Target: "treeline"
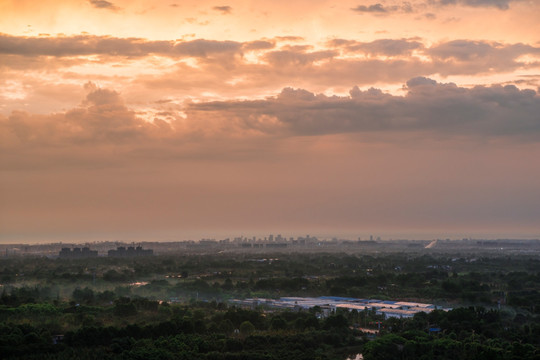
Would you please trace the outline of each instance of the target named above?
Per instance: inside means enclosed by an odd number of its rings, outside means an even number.
[[[248,258],[244,255],[219,254],[178,257],[157,257],[134,259],[119,259],[101,258],[72,260],[36,258],[2,259],[0,263],[1,292],[0,304],[13,306],[21,303],[61,301],[69,299],[88,305],[109,303],[120,297],[143,297],[156,300],[176,299],[183,301],[198,299],[225,301],[230,298],[296,296],[320,296],[329,295],[351,297],[387,299],[422,299],[426,302],[442,302],[490,306],[507,305],[533,313],[540,314],[540,259],[530,256],[469,257],[438,255],[408,256],[404,254],[385,254],[377,257],[369,255],[355,256],[341,254],[283,254],[261,259]]]
[[[246,359],[345,359],[348,355],[361,352],[366,360],[405,359],[540,359],[540,318],[534,317],[512,316],[507,312],[479,307],[458,308],[448,311],[436,310],[428,314],[420,312],[410,319],[382,318],[373,311],[340,311],[325,318],[320,318],[319,308],[301,312],[286,311],[268,312],[230,307],[222,303],[193,303],[189,305],[172,305],[141,299],[123,299],[108,307],[72,306],[68,304],[57,306],[42,304],[24,304],[13,310],[30,321],[14,323],[11,316],[0,321],[0,354],[7,359]],[[59,334],[45,322],[34,321],[36,316],[53,319],[68,314],[81,315],[79,326]],[[94,316],[100,311],[112,319],[111,324],[86,324],[83,316]],[[366,327],[381,330],[380,335],[374,338],[362,330]],[[160,318],[157,314],[167,315]]]
[[[349,352],[359,351],[362,341],[355,337],[345,316],[337,314],[320,321],[313,312],[292,312],[268,314],[258,311],[228,308],[223,304],[209,304],[201,303],[184,306],[157,305],[169,308],[167,320],[149,324],[139,323],[129,316],[136,315],[117,311],[120,306],[132,306],[135,311],[160,311],[151,304],[138,301],[125,301],[116,305],[110,316],[116,317],[119,324],[112,326],[82,326],[59,336],[46,327],[5,322],[0,325],[0,353],[4,359],[212,359],[341,359]],[[56,315],[69,309],[56,309]],[[75,311],[92,312],[92,308]],[[128,325],[120,325],[127,320]]]
[[[428,314],[422,313],[416,314],[412,320],[402,320],[394,319],[386,321],[383,335],[365,345],[362,352],[365,360],[408,359],[422,360],[441,359],[501,360],[540,359],[540,320],[537,316],[530,322],[525,324],[525,319],[517,317],[512,320],[505,314],[497,310],[487,310],[481,307],[470,307],[468,308],[458,308],[448,312],[437,310]]]
[[[223,279],[206,278],[160,279],[150,280],[137,286],[116,282],[110,286],[88,282],[69,287],[60,284],[26,286],[22,285],[5,285],[0,296],[0,305],[15,306],[24,303],[49,302],[71,299],[80,304],[93,305],[106,305],[120,297],[144,297],[149,299],[164,300],[176,299],[187,301],[193,298],[222,301],[232,298],[295,296],[323,296],[327,295],[388,300],[408,298],[413,299],[423,299],[427,302],[436,302],[470,304],[479,304],[491,306],[510,306],[540,315],[540,275],[522,272],[494,273],[460,273],[429,269],[414,273],[406,273],[394,270],[377,274],[366,273],[332,277],[278,277],[239,279],[231,275]]]
[[[333,254],[281,254],[261,259],[237,255],[207,255],[129,259],[113,259],[105,258],[72,260],[37,258],[0,259],[0,357],[16,359],[275,359],[345,359],[347,354],[362,351],[366,359],[444,359],[449,358],[538,359],[540,310],[540,260],[532,256],[473,257],[469,256],[385,254],[380,256]],[[342,312],[325,319],[320,319],[321,309],[305,312],[267,312],[229,308],[226,301],[231,298],[324,295],[442,303],[456,309],[449,312],[420,313],[411,319],[385,319],[374,311]],[[381,326],[382,335],[373,339],[357,330],[366,327],[375,329]]]
[[[374,275],[397,271],[404,273],[416,273],[432,269],[459,273],[514,273],[537,274],[540,267],[540,258],[532,256],[506,256],[476,257],[476,255],[457,255],[436,254],[417,256],[402,254],[358,255],[338,254],[282,254],[257,255],[225,254],[182,256],[158,256],[146,258],[109,258],[103,257],[84,259],[52,259],[43,257],[27,258],[0,258],[0,284],[10,284],[34,280],[53,281],[57,283],[105,281],[110,282],[119,282],[132,281],[151,275],[169,275],[183,278],[204,276],[212,279],[241,278],[245,280],[270,277],[297,278],[308,276],[329,276],[333,277],[370,272]],[[519,281],[515,281],[514,285],[519,286]]]

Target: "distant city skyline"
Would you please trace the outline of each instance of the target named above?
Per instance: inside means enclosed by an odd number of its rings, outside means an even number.
[[[68,241],[172,241],[210,237],[266,234],[367,237],[371,234],[384,238],[540,238],[540,2],[523,0],[379,0],[246,2],[180,1],[9,0],[0,2],[0,243]]]
[[[33,237],[27,236],[13,237],[6,241],[2,241],[1,244],[48,244],[59,243],[80,245],[105,242],[131,244],[139,244],[147,242],[173,242],[211,240],[219,241],[228,239],[232,242],[239,237],[257,241],[269,241],[269,235],[274,235],[274,242],[278,233],[218,231],[204,233],[196,232],[164,233],[147,234],[139,232],[129,234],[86,234],[76,233],[72,235],[66,234],[59,235],[49,234]],[[292,238],[296,239],[303,238],[308,235],[321,241],[328,241],[332,239],[355,241],[360,241],[416,240],[448,240],[457,241],[465,239],[474,240],[500,240],[504,239],[521,240],[531,240],[540,239],[540,236],[534,233],[523,233],[519,234],[499,232],[475,232],[447,233],[428,231],[414,233],[398,231],[394,232],[376,232],[372,233],[348,231],[340,232],[311,232],[292,231],[280,233],[284,241],[288,241]]]

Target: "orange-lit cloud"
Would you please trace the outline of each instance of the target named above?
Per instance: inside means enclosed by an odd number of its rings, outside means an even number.
[[[285,88],[276,96],[258,100],[191,102],[174,106],[170,101],[155,101],[155,117],[145,120],[134,111],[126,106],[123,99],[116,91],[100,88],[91,82],[84,85],[87,95],[79,106],[62,113],[36,117],[31,114],[17,111],[2,119],[4,146],[29,143],[44,144],[129,143],[136,148],[142,138],[149,141],[170,138],[181,139],[196,133],[203,138],[224,137],[245,138],[252,134],[295,136],[342,133],[421,131],[432,132],[442,132],[448,135],[494,137],[523,137],[530,141],[536,139],[540,132],[540,121],[537,115],[540,111],[540,96],[533,90],[521,90],[512,85],[477,86],[471,89],[460,87],[452,83],[442,84],[428,78],[420,77],[409,80],[404,87],[407,91],[406,96],[397,96],[385,93],[375,88],[363,91],[356,87],[350,90],[348,96],[330,96],[314,93],[301,89]]]
[[[407,95],[403,97],[385,94],[379,90],[372,88],[364,92],[355,87],[350,92],[350,96],[344,97],[317,95],[305,90],[285,89],[277,97],[264,100],[202,103],[190,105],[192,109],[200,111],[225,112],[232,119],[241,118],[246,126],[257,128],[260,118],[274,118],[281,123],[295,135],[311,135],[343,133],[414,131],[440,132],[465,136],[518,136],[535,141],[540,133],[540,121],[537,115],[540,110],[540,96],[533,90],[520,90],[513,86],[475,87],[471,89],[461,88],[453,84],[439,84],[434,80],[419,77],[407,82]]]

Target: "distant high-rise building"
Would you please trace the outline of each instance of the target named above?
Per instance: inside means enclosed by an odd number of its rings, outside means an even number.
[[[69,248],[62,248],[62,249],[59,253],[59,257],[62,258],[69,258],[73,259],[76,258],[82,258],[97,257],[98,255],[98,251],[95,251],[91,250],[87,247],[82,248],[82,249],[77,247],[72,250]]]

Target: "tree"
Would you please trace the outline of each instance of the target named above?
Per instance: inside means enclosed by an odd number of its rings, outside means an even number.
[[[241,334],[247,336],[252,334],[255,330],[255,326],[249,321],[245,321],[243,322],[242,322],[239,328]]]
[[[114,311],[115,315],[122,317],[125,316],[130,316],[135,315],[137,314],[137,310],[135,306],[132,302],[126,303],[117,302],[115,306]]]
[[[91,288],[86,287],[83,289],[77,288],[73,291],[72,296],[73,300],[74,300],[79,303],[88,304],[92,304],[94,301],[95,295],[94,297],[94,292]]]
[[[287,322],[280,316],[274,316],[271,322],[271,328],[274,330],[282,330],[287,328]]]

